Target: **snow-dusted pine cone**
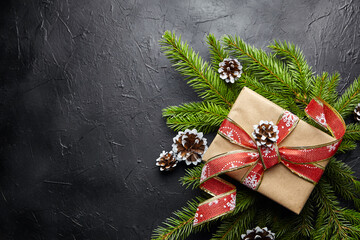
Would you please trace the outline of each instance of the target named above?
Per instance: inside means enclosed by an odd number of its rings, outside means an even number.
[[[357,122],[360,122],[360,103],[355,107],[354,112],[354,117]]]
[[[219,63],[219,67],[218,72],[220,73],[220,77],[221,79],[225,80],[226,83],[230,83],[229,82],[233,83],[241,76],[242,72],[242,67],[238,60],[236,59],[225,58],[222,62]]]
[[[172,150],[178,161],[185,161],[187,165],[193,164],[196,165],[201,162],[203,154],[207,149],[207,140],[203,137],[203,133],[199,132],[195,129],[191,130],[187,129],[184,132],[180,131],[177,136],[173,138]]]
[[[172,151],[169,152],[163,151],[160,155],[158,159],[156,159],[156,165],[160,167],[160,171],[168,171],[173,169],[177,165],[177,161],[175,157],[174,156]]]
[[[271,147],[276,142],[278,138],[278,134],[279,132],[278,127],[271,122],[261,120],[259,124],[260,125],[253,125],[254,131],[252,134],[258,147],[263,146]]]
[[[270,231],[267,227],[261,228],[257,226],[257,227],[251,230],[247,230],[246,234],[242,234],[241,237],[242,240],[251,240],[255,239],[262,240],[260,239],[269,240],[274,240],[275,238],[275,234]]]

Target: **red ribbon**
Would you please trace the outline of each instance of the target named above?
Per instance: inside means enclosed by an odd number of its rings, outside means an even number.
[[[194,225],[198,225],[229,213],[235,208],[236,200],[236,187],[216,176],[224,173],[237,170],[248,167],[249,169],[240,182],[253,190],[257,190],[261,183],[262,178],[266,170],[277,164],[282,164],[292,172],[302,178],[315,184],[320,180],[325,168],[318,163],[327,160],[335,154],[341,142],[346,129],[344,121],[338,112],[325,102],[319,99],[313,99],[305,109],[306,114],[316,122],[328,130],[336,139],[335,141],[316,146],[298,147],[277,147],[292,131],[296,126],[299,120],[297,116],[287,111],[282,114],[277,123],[279,133],[277,142],[271,147],[257,147],[254,141],[239,125],[229,118],[225,119],[219,129],[218,134],[228,140],[232,143],[242,147],[243,150],[238,150],[229,152],[215,156],[207,161],[203,167],[200,182],[200,188],[214,196],[200,204],[195,215],[194,221]]]

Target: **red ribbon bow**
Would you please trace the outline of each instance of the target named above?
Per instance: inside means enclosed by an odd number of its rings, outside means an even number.
[[[242,147],[245,150],[236,150],[215,156],[207,161],[203,167],[200,182],[200,188],[214,196],[214,197],[200,204],[194,218],[194,225],[198,225],[226,214],[234,210],[236,203],[236,187],[216,176],[224,173],[237,170],[248,167],[249,169],[242,179],[241,183],[256,191],[261,183],[265,170],[270,168],[277,164],[281,163],[292,172],[302,178],[315,184],[319,181],[324,171],[324,167],[318,163],[327,160],[335,154],[341,142],[346,129],[344,121],[337,111],[325,102],[319,99],[313,99],[305,109],[306,114],[316,122],[329,130],[336,140],[322,145],[302,147],[278,147],[278,144],[282,142],[292,131],[296,126],[299,120],[297,116],[287,111],[282,114],[277,123],[279,132],[277,142],[271,147],[257,147],[254,141],[239,125],[229,118],[225,119],[219,129],[218,134],[228,140],[232,143]]]

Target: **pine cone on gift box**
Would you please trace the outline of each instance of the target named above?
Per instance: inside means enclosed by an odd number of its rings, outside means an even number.
[[[174,156],[172,151],[168,152],[163,151],[160,155],[158,159],[156,161],[156,165],[160,167],[160,171],[167,171],[172,170],[176,167],[177,163],[177,161],[175,157]]]
[[[177,136],[173,138],[172,150],[178,161],[185,161],[187,165],[193,164],[196,165],[202,161],[202,157],[207,149],[207,140],[203,137],[203,133],[199,132],[195,129],[191,130],[187,129],[184,132],[180,131]]]
[[[271,122],[261,120],[259,124],[260,125],[253,125],[254,131],[252,134],[258,147],[263,146],[271,147],[277,141],[279,132],[278,127]]]
[[[242,234],[241,237],[242,240],[255,240],[255,239],[259,240],[263,239],[264,240],[274,240],[275,238],[275,234],[270,231],[267,227],[263,228],[261,228],[257,226],[256,228],[249,230],[247,230],[246,234]]]
[[[354,117],[357,122],[360,122],[360,103],[355,107],[354,112]]]
[[[230,83],[229,82],[233,83],[241,76],[242,72],[242,67],[238,60],[236,59],[225,58],[222,62],[219,63],[219,67],[218,72],[220,73],[220,77],[221,79],[225,80],[226,83]]]

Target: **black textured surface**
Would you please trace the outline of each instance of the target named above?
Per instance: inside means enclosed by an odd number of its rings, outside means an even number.
[[[197,100],[197,96],[185,83],[182,77],[172,69],[169,62],[159,51],[158,40],[166,29],[175,30],[207,60],[208,56],[204,38],[209,31],[218,37],[226,33],[239,35],[257,47],[264,47],[273,39],[292,41],[301,47],[316,72],[327,71],[339,71],[343,79],[339,88],[339,92],[360,74],[360,35],[359,2],[347,0],[291,1],[196,1],[135,0],[129,1],[101,0],[40,0],[12,1],[2,0],[0,11],[0,77],[1,81],[0,98],[0,239],[149,239],[153,229],[174,211],[199,192],[186,190],[179,185],[178,178],[183,175],[185,166],[181,164],[172,174],[161,174],[154,165],[155,161],[162,149],[169,150],[174,132],[168,129],[161,115],[161,109],[167,106]],[[357,162],[359,150],[346,155],[344,159],[360,174],[360,166]],[[193,239],[208,239],[210,235],[202,234]]]

